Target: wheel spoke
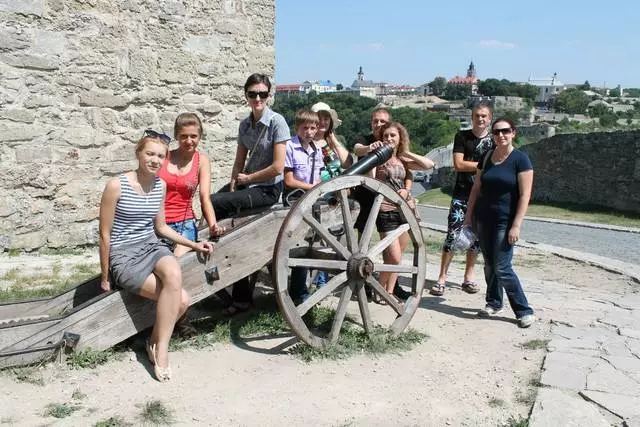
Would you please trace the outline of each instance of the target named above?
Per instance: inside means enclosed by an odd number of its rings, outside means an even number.
[[[352,253],[358,252],[358,244],[353,226],[353,220],[352,218],[346,189],[342,189],[340,192],[340,201],[345,230],[347,241],[348,247]]]
[[[357,287],[358,302],[364,329],[366,334],[370,334],[373,330],[373,326],[370,313],[369,308],[367,297],[364,285],[364,283],[359,283]]]
[[[350,258],[351,254],[347,248],[343,245],[322,226],[316,219],[312,217],[309,213],[305,212],[303,215],[303,218],[306,223],[317,231],[327,244],[333,248],[338,254],[342,256],[345,260]]]
[[[372,287],[374,291],[378,293],[387,303],[389,305],[394,309],[398,315],[402,315],[404,309],[402,305],[398,303],[398,301],[384,289],[384,288],[372,275],[366,280]]]
[[[289,258],[288,263],[288,267],[304,267],[319,270],[336,270],[345,271],[347,267],[347,261],[324,260],[320,259],[310,258]]]
[[[328,337],[329,341],[333,344],[337,342],[340,332],[353,291],[355,283],[351,281],[349,281],[343,292],[337,307],[331,330]]]
[[[296,310],[300,316],[304,316],[307,312],[311,308],[322,300],[331,293],[335,291],[346,282],[347,278],[346,271],[337,275],[330,279],[328,283],[323,286],[315,292],[305,301],[301,304],[296,307]]]
[[[362,252],[364,252],[368,249],[369,245],[374,229],[376,221],[379,211],[381,205],[384,199],[384,195],[378,194],[375,199],[370,211],[361,237],[359,246]]]
[[[379,242],[374,247],[370,249],[367,255],[369,258],[373,258],[381,253],[399,237],[410,228],[409,224],[403,224],[396,229],[390,232]]]
[[[393,264],[374,263],[374,271],[379,272],[405,273],[413,274],[417,273],[418,269],[416,266],[411,265],[407,265],[399,264],[401,265]]]

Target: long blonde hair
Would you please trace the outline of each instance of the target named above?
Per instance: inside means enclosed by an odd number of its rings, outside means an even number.
[[[402,154],[409,151],[410,146],[410,142],[407,130],[403,125],[398,122],[394,121],[390,121],[382,126],[379,131],[379,135],[381,140],[385,131],[391,128],[397,128],[400,138],[398,146],[396,149],[394,154],[398,157]]]

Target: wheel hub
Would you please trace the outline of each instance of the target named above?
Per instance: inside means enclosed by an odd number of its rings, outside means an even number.
[[[366,255],[360,254],[356,254],[348,261],[347,268],[347,275],[349,279],[354,280],[362,280],[366,279],[372,275],[374,270],[374,264]]]

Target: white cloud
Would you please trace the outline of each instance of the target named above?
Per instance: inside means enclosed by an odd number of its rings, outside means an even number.
[[[510,42],[505,42],[497,40],[491,39],[493,40],[480,40],[478,43],[478,47],[486,49],[495,49],[508,50],[517,48],[517,44]]]
[[[353,50],[357,52],[376,52],[381,51],[384,49],[384,45],[382,43],[378,42],[375,42],[371,43],[354,45]]]

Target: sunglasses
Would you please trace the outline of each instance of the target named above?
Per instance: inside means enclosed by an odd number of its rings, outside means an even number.
[[[260,99],[265,99],[269,97],[269,92],[267,91],[246,91],[246,96],[251,99],[256,99],[259,95]]]
[[[492,131],[492,134],[496,136],[501,134],[506,135],[511,133],[512,132],[512,128],[501,128],[497,129],[493,129]]]
[[[162,140],[164,143],[168,144],[172,141],[170,136],[163,133],[159,133],[151,129],[146,129],[144,132],[143,137],[147,137],[156,138]]]

